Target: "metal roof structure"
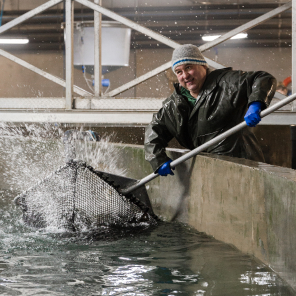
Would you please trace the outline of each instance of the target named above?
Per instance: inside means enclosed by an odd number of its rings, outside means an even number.
[[[138,24],[154,31],[182,44],[192,42],[198,46],[204,44],[201,37],[205,34],[225,33],[262,15],[288,2],[267,0],[256,1],[252,0],[246,1],[231,1],[221,0],[217,1],[173,0],[158,1],[150,0],[127,0],[123,1],[103,0],[102,6]],[[4,36],[22,35],[34,38],[23,48],[43,50],[64,48],[64,32],[60,24],[65,21],[65,8],[64,3],[55,5],[2,34]],[[273,18],[248,30],[248,39],[239,41],[243,46],[258,47],[263,46],[290,47],[292,38],[291,22],[291,10],[287,10]],[[41,0],[24,0],[12,1],[6,0],[2,18],[2,26],[27,12],[46,2]],[[164,45],[138,32],[133,30],[131,48],[151,48]],[[80,3],[74,3],[74,21],[94,21],[94,14],[92,9]],[[227,46],[237,47],[237,41],[233,40],[227,42]],[[111,20],[107,16],[103,15],[102,20]]]
[[[33,122],[37,121],[68,122],[100,124],[128,124],[128,119],[142,113],[137,122],[129,122],[130,125],[145,125],[150,121],[152,113],[159,108],[160,99],[153,108],[148,104],[141,104],[141,108],[135,111],[132,104],[125,103],[125,109],[115,110],[110,106],[109,110],[98,108],[97,101],[100,97],[100,81],[101,73],[100,50],[100,33],[102,19],[115,20],[132,29],[131,48],[151,48],[158,46],[176,48],[181,44],[190,42],[197,45],[202,52],[220,44],[232,47],[236,47],[236,41],[229,39],[239,33],[248,32],[249,38],[241,43],[244,47],[258,46],[289,47],[293,45],[292,26],[292,2],[272,1],[252,1],[232,3],[225,1],[219,1],[203,2],[191,0],[142,1],[138,0],[117,1],[87,0],[54,0],[46,1],[37,0],[33,1],[12,1],[7,9],[3,13],[0,31],[1,37],[13,37],[15,33],[24,36],[34,36],[34,41],[22,48],[27,50],[34,49],[37,45],[39,50],[60,49],[64,48],[66,55],[66,76],[65,80],[50,74],[18,58],[6,50],[5,46],[1,46],[0,55],[66,88],[66,98],[13,98],[1,98],[0,103],[1,120]],[[94,20],[95,34],[95,74],[95,95],[73,85],[73,27],[75,21],[90,21]],[[118,94],[166,70],[171,66],[169,62],[103,95],[111,100],[115,99]],[[222,36],[213,41],[204,42],[201,37],[205,34],[218,34]],[[296,123],[296,115],[288,120],[275,121],[278,124],[291,124]],[[224,66],[207,59],[208,64],[214,68],[220,68]],[[66,26],[66,41],[65,45],[62,23]],[[289,111],[284,112],[294,113],[293,103]],[[276,98],[281,99],[281,95],[277,93]],[[24,10],[26,6],[32,10]]]

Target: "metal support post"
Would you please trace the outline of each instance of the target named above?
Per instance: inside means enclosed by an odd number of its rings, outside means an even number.
[[[94,93],[95,97],[99,97],[101,94],[101,86],[102,66],[102,59],[101,52],[102,48],[101,41],[102,40],[101,36],[102,30],[101,31],[102,18],[102,14],[96,11],[94,11]],[[102,5],[102,0],[94,0],[94,4]]]
[[[296,0],[292,0],[292,93],[295,93],[296,91],[296,64],[295,66],[296,60],[296,19]],[[293,105],[293,111],[296,110],[296,103],[294,100]]]
[[[292,93],[295,93],[296,89],[296,65],[294,64],[296,61],[296,31],[295,33],[296,27],[296,0],[292,0],[292,76],[291,74],[292,82]],[[296,127],[295,125],[291,125],[290,129],[291,135],[291,167],[292,169],[296,169]],[[295,101],[293,101],[292,106],[292,111],[296,110],[296,105]]]
[[[69,110],[73,108],[73,78],[74,74],[73,57],[73,24],[74,6],[72,0],[66,0],[66,54],[66,109],[70,109]]]

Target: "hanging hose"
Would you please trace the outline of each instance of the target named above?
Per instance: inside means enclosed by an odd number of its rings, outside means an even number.
[[[94,90],[90,83],[92,83],[92,80],[87,78],[85,73],[86,71],[86,66],[83,65],[82,68],[83,76],[90,90],[94,93]]]

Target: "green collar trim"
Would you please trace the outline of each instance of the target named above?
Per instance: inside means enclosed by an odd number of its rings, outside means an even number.
[[[181,91],[181,95],[185,97],[190,105],[193,107],[194,106],[196,102],[196,98],[195,98],[190,94],[189,90],[188,90],[181,86],[180,93]]]
[[[191,95],[189,90],[188,90],[182,86],[181,85],[181,89],[180,90],[182,95],[189,99],[193,99],[196,100],[196,98],[195,98]]]

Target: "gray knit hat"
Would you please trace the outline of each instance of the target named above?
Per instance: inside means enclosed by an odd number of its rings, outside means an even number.
[[[175,68],[180,65],[185,64],[196,64],[203,65],[207,67],[208,67],[208,65],[200,51],[197,46],[190,44],[184,44],[186,45],[182,45],[174,50],[173,53],[171,63],[172,61],[172,69],[175,74]]]

